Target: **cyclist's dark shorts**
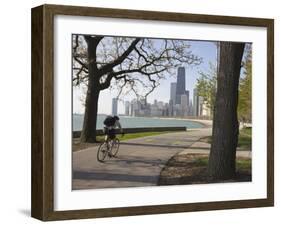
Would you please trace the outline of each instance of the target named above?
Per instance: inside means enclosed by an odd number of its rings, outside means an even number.
[[[105,134],[109,136],[110,139],[114,139],[116,136],[116,134],[115,129],[109,129],[105,127],[104,130]]]
[[[116,135],[115,129],[109,129],[108,131],[108,135],[110,139],[114,139],[115,137],[115,133]]]

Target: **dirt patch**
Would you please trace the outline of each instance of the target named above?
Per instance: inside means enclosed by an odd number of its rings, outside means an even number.
[[[161,172],[159,180],[157,185],[172,185],[195,184],[217,183],[228,182],[242,182],[251,181],[252,177],[251,176],[251,166],[247,167],[241,167],[237,169],[236,178],[229,180],[214,180],[207,175],[207,159],[208,155],[204,154],[178,154],[173,157],[169,160],[167,164]],[[242,158],[238,158],[237,161],[242,160],[244,161],[248,159]]]

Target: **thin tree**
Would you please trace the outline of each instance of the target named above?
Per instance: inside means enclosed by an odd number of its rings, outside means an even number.
[[[202,59],[196,56],[190,51],[188,42],[180,40],[150,39],[146,38],[109,37],[89,35],[73,35],[73,86],[83,83],[87,86],[83,127],[80,138],[81,142],[94,142],[96,138],[96,129],[98,106],[99,95],[101,91],[108,88],[113,84],[119,89],[119,95],[125,90],[132,90],[137,96],[141,92],[145,98],[159,85],[159,81],[164,78],[167,74],[172,73],[173,69],[182,64],[190,64],[197,65],[201,63]]]
[[[217,79],[217,90],[214,111],[213,126],[211,150],[210,153],[208,167],[208,174],[214,179],[230,179],[235,177],[236,170],[235,165],[237,144],[238,140],[239,129],[237,113],[239,81],[241,64],[245,43],[224,42],[220,42],[220,58],[219,71]]]

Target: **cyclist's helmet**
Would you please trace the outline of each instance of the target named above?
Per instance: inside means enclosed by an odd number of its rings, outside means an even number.
[[[115,120],[119,120],[119,117],[115,115],[114,118]]]

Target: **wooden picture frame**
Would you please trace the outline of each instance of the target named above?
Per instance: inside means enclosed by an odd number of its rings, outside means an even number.
[[[32,9],[32,123],[32,194],[31,211],[32,217],[45,221],[56,220],[108,217],[150,214],[156,214],[195,211],[258,207],[274,206],[274,21],[271,19],[251,18],[189,14],[115,9],[52,5],[43,5]],[[131,19],[161,21],[198,23],[222,25],[232,25],[262,27],[267,29],[267,155],[267,198],[259,199],[207,202],[189,203],[183,203],[163,205],[106,208],[90,209],[83,209],[60,211],[54,211],[54,97],[54,15],[61,15]]]

